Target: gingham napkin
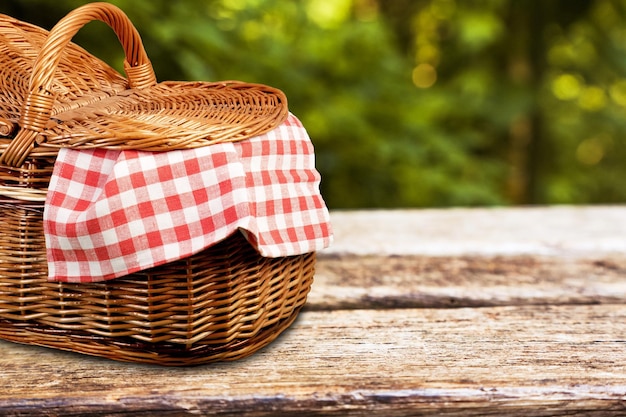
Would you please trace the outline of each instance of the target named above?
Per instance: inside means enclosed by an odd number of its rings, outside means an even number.
[[[44,227],[50,281],[91,282],[111,279],[190,256],[241,230],[262,255],[268,257],[290,256],[319,250],[329,245],[332,237],[327,208],[319,192],[320,177],[314,166],[313,148],[307,133],[297,118],[291,116],[279,127],[265,134],[240,142],[218,144],[195,149],[159,152],[61,149],[54,167],[44,212]]]

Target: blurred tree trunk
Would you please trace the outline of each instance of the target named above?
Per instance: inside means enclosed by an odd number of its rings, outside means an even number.
[[[539,98],[548,68],[546,33],[550,25],[557,24],[563,28],[587,14],[592,4],[592,0],[555,0],[547,2],[540,0],[513,0],[510,4],[505,20],[509,29],[501,44],[508,51],[507,66],[510,81],[515,85],[535,92],[532,104],[525,113],[518,116],[511,124],[509,131],[509,159],[510,167],[507,185],[508,196],[512,204],[533,204],[543,201],[543,185],[539,180],[549,172],[556,152],[552,143],[546,140],[544,133],[544,123],[550,123],[544,117]]]
[[[544,10],[543,4],[535,4],[528,8],[528,2],[512,1],[505,19],[508,30],[501,45],[506,46],[504,58],[509,80],[516,88],[536,92],[542,80],[545,64],[543,57],[544,53],[542,46]],[[506,186],[507,194],[509,201],[514,204],[528,204],[533,203],[536,186],[536,171],[540,165],[538,160],[539,156],[537,143],[541,141],[542,131],[542,115],[535,95],[532,99],[532,103],[525,112],[516,116],[512,121],[508,133],[508,155],[509,169]]]
[[[547,50],[546,31],[552,23],[564,28],[587,14],[592,4],[592,0],[511,0],[499,10],[507,30],[498,43],[482,54],[495,53],[501,62],[501,68],[505,69],[505,78],[499,81],[507,90],[512,87],[532,94],[529,105],[526,110],[512,119],[506,136],[502,144],[506,146],[509,169],[504,187],[507,198],[511,204],[529,204],[543,201],[544,186],[539,179],[549,172],[553,157],[556,151],[551,143],[544,137],[544,113],[541,107],[538,94],[542,89],[549,66],[546,60]],[[379,9],[392,28],[398,45],[407,57],[413,57],[415,44],[414,22],[416,13],[431,4],[434,0],[396,0],[392,1],[378,0]],[[464,6],[479,8],[479,2],[468,3]],[[494,7],[494,14],[499,12]],[[494,76],[500,75],[495,71]]]
[[[398,47],[408,56],[413,57],[412,53],[415,45],[415,35],[413,21],[417,12],[430,3],[430,0],[376,0],[380,11],[385,20],[389,23],[389,27],[393,30]]]

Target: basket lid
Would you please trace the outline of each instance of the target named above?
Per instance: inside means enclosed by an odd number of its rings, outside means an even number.
[[[35,146],[53,147],[124,149],[159,151],[200,147],[220,142],[242,140],[264,133],[280,125],[288,116],[287,99],[281,91],[268,86],[234,81],[216,82],[157,82],[137,31],[122,11],[108,3],[92,3],[76,9],[60,21],[50,32],[38,27],[0,14],[0,164],[20,167]],[[108,65],[70,41],[73,36],[82,26],[93,20],[100,20],[108,24],[116,33],[124,49],[126,79]]]

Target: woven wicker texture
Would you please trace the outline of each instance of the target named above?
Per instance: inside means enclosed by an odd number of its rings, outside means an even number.
[[[89,284],[48,283],[43,220],[43,203],[59,146],[82,148],[103,147],[123,149],[165,150],[209,145],[217,142],[240,140],[268,131],[281,123],[288,113],[284,94],[269,87],[237,82],[211,83],[157,83],[136,30],[120,10],[106,3],[93,3],[73,11],[49,32],[6,16],[0,16],[0,136],[0,206],[0,338],[122,360],[176,366],[201,364],[221,360],[231,360],[246,356],[271,342],[294,320],[306,300],[314,275],[315,253],[279,258],[262,258],[239,232],[191,257],[111,281]],[[93,19],[104,21],[115,30],[125,51],[128,81],[114,70],[69,41],[79,28]]]
[[[312,281],[315,256],[311,254],[282,258],[263,258],[252,248],[241,234],[236,234],[201,253],[185,259],[108,282],[87,284],[48,283],[42,226],[42,205],[0,203],[0,215],[7,224],[0,238],[0,337],[15,341],[78,351],[119,360],[148,362],[164,365],[193,365],[219,360],[232,360],[248,355],[271,341],[292,322],[305,302]]]
[[[106,3],[93,3],[75,10],[62,19],[50,32],[5,16],[0,16],[0,84],[3,98],[0,102],[0,135],[14,136],[0,156],[0,163],[11,166],[20,166],[36,144],[48,147],[135,149],[158,151],[198,147],[220,142],[242,140],[273,129],[285,120],[288,112],[286,96],[279,90],[263,85],[229,81],[215,83],[197,82],[165,82],[158,84],[136,29],[120,9]],[[124,66],[128,81],[107,65],[70,41],[78,30],[91,20],[100,20],[111,26],[118,36],[126,55]]]

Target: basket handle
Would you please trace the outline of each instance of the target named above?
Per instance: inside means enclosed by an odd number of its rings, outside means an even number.
[[[139,33],[123,11],[110,3],[96,2],[75,9],[58,22],[51,30],[34,63],[27,95],[23,104],[19,123],[20,129],[0,158],[0,164],[15,167],[21,166],[32,149],[39,133],[43,131],[50,118],[55,100],[55,95],[50,89],[54,74],[59,64],[63,51],[77,32],[90,21],[98,20],[108,24],[114,31],[123,47],[125,54],[124,68],[131,88],[145,88],[156,84],[156,77],[141,40]]]

